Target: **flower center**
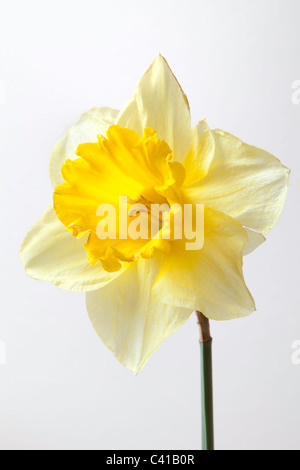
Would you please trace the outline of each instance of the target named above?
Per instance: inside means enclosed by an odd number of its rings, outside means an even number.
[[[90,264],[100,261],[106,270],[113,271],[120,269],[121,263],[134,261],[138,256],[151,257],[154,248],[166,251],[169,243],[161,235],[170,229],[170,223],[164,222],[171,217],[173,205],[178,210],[182,203],[181,186],[185,178],[185,169],[180,163],[172,161],[172,153],[167,143],[159,139],[153,129],[145,129],[142,138],[132,130],[118,126],[112,126],[107,130],[106,137],[98,135],[98,142],[80,144],[76,152],[78,158],[74,160],[67,160],[62,167],[62,176],[66,182],[56,188],[54,194],[54,207],[59,220],[78,238],[88,235],[86,247]],[[171,240],[173,234],[169,233]]]

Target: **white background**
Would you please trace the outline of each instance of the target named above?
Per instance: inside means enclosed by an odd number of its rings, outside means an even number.
[[[40,215],[53,196],[48,175],[48,157],[53,145],[80,113],[94,106],[122,107],[130,96],[138,79],[159,51],[166,57],[188,96],[191,106],[193,123],[206,116],[210,126],[229,131],[250,143],[270,151],[292,169],[290,193],[284,212],[265,244],[245,259],[245,277],[257,304],[257,312],[248,318],[224,323],[213,322],[216,442],[217,449],[300,449],[300,366],[292,363],[292,342],[300,340],[299,289],[299,143],[300,105],[292,102],[292,83],[300,78],[300,0],[174,0],[128,1],[76,0],[45,1],[21,0],[2,3],[0,25],[1,66],[0,72],[1,166],[1,291],[0,340],[6,342],[7,364],[0,366],[0,448],[10,449],[195,449],[200,447],[199,352],[195,317],[164,343],[136,378],[123,368],[97,337],[87,317],[84,295],[65,292],[51,285],[27,278],[18,259],[18,249],[25,232]]]

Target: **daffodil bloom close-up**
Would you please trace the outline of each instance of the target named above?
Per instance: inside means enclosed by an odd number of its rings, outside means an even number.
[[[193,311],[201,312],[208,319],[222,321],[246,316],[255,311],[255,303],[243,277],[243,257],[261,245],[281,214],[287,196],[289,171],[280,161],[268,152],[247,144],[227,132],[210,129],[204,118],[192,127],[188,100],[164,58],[160,54],[140,79],[132,97],[121,111],[104,107],[94,108],[81,115],[54,146],[50,158],[50,176],[53,189],[53,199],[39,220],[31,227],[21,246],[20,256],[27,274],[35,279],[49,281],[63,289],[85,293],[88,315],[99,337],[124,366],[135,373],[139,372],[164,339],[173,333],[188,320]],[[120,234],[123,223],[129,231],[133,224],[151,227],[150,214],[137,208],[146,207],[190,207],[192,213],[199,206],[203,207],[203,245],[187,250],[187,243],[194,241],[184,233],[182,237],[176,237],[169,223],[169,237],[160,236],[167,230],[165,220],[175,218],[177,211],[163,210],[156,215],[156,230],[143,237],[127,237]],[[105,215],[105,209],[100,214],[99,207],[114,207],[116,233],[114,237],[99,237],[98,228]],[[120,210],[119,198],[126,198],[126,214]],[[184,226],[187,216],[182,209]]]

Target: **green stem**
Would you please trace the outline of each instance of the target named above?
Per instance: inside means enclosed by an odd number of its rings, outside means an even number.
[[[200,351],[201,373],[201,403],[202,425],[202,450],[214,450],[214,430],[213,407],[213,385],[212,362],[212,339],[210,335],[209,321],[202,313],[197,311],[196,313],[200,329]]]

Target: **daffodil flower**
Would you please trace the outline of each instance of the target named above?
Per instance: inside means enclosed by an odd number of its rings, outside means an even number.
[[[47,280],[64,289],[86,292],[88,314],[98,335],[124,366],[137,373],[162,341],[186,322],[194,310],[201,311],[208,319],[227,320],[250,315],[256,308],[243,276],[243,256],[261,244],[277,220],[284,206],[288,188],[289,170],[268,152],[246,144],[232,135],[220,130],[211,130],[204,119],[192,128],[188,100],[164,58],[158,56],[140,80],[131,98],[122,111],[101,107],[92,109],[80,116],[55,145],[50,158],[50,176],[54,191],[53,201],[27,234],[21,246],[20,257],[28,275],[39,280]],[[119,232],[114,239],[100,239],[97,234],[98,219],[97,210],[100,204],[109,204],[115,207],[117,220],[121,217],[118,200],[126,195],[129,207],[142,203],[147,207],[152,204],[204,205],[204,244],[199,250],[186,250],[184,239],[154,237],[135,239],[121,238]],[[165,228],[161,217],[157,219],[159,232]]]

